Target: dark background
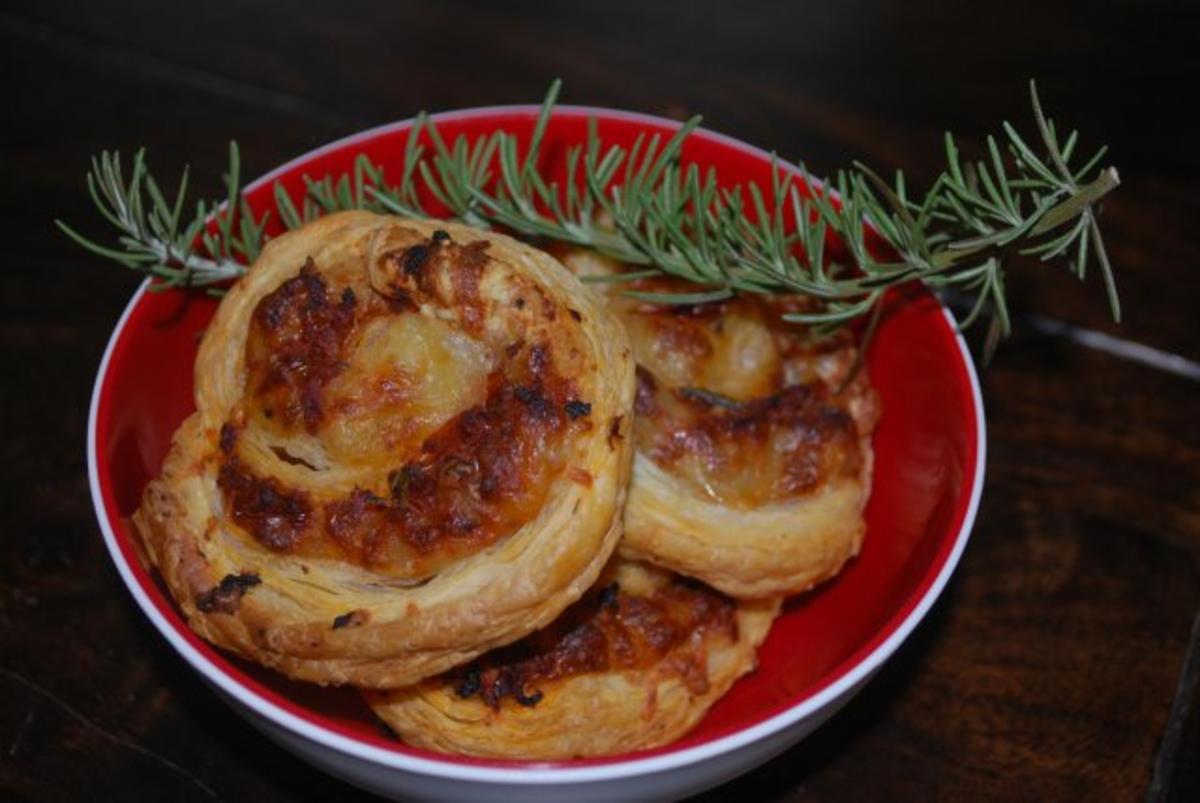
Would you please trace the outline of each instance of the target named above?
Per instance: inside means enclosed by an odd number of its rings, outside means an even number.
[[[190,160],[197,189],[216,195],[230,137],[239,140],[249,177],[341,135],[418,111],[538,100],[553,77],[565,78],[564,100],[677,116],[703,111],[708,126],[829,172],[855,158],[928,180],[941,158],[941,131],[952,127],[969,146],[1008,118],[1028,129],[1027,78],[1037,77],[1052,115],[1083,130],[1085,146],[1108,142],[1125,184],[1103,209],[1103,224],[1127,311],[1124,326],[1111,325],[1098,282],[1080,285],[1056,269],[1024,264],[1010,280],[1018,328],[982,376],[990,429],[988,479],[977,526],[960,571],[933,612],[896,657],[842,714],[790,753],[711,795],[711,800],[1200,799],[1200,650],[1194,622],[1200,602],[1200,384],[1190,378],[1079,345],[1075,328],[1052,336],[1034,315],[1106,332],[1193,360],[1200,359],[1199,151],[1193,126],[1200,16],[1185,2],[990,3],[861,1],[813,3],[467,3],[161,2],[6,3],[0,14],[0,204],[0,359],[4,368],[0,407],[0,799],[324,799],[352,792],[273,747],[216,700],[136,610],[103,551],[87,492],[83,444],[88,397],[105,340],[138,279],[81,252],[51,228],[55,215],[102,234],[82,185],[88,157],[101,148],[148,146],[156,174],[170,180]]]

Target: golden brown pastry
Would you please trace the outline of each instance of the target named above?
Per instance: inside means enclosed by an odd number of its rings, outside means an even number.
[[[599,299],[550,256],[502,236],[448,223],[402,221],[361,212],[334,214],[274,240],[223,301],[201,344],[195,368],[196,411],[177,431],[160,479],[150,483],[135,519],[146,549],[195,631],[214,643],[302,680],[393,688],[433,675],[548,624],[592,585],[617,543],[631,457],[627,440],[635,377],[627,337]]]
[[[750,598],[800,592],[836,574],[859,549],[865,528],[862,512],[870,490],[872,461],[871,434],[879,415],[878,401],[864,369],[842,390],[857,356],[853,340],[845,336],[820,342],[807,337],[800,327],[780,321],[781,303],[744,294],[725,302],[685,306],[653,305],[624,295],[628,283],[607,283],[607,297],[629,332],[638,364],[634,476],[626,509],[621,554],[700,579],[731,596]],[[612,276],[621,266],[588,251],[566,253],[564,263],[580,276]],[[667,292],[695,290],[671,279],[635,282],[634,289]]]
[[[643,564],[616,559],[593,590],[547,628],[452,671],[404,689],[366,693],[373,710],[405,741],[430,750],[493,758],[562,759],[630,752],[671,742],[690,730],[735,680],[755,667],[755,653],[778,610],[778,600],[735,601],[701,584]]]

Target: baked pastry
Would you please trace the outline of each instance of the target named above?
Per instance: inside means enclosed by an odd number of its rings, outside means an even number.
[[[824,340],[814,340],[798,326],[781,321],[780,315],[802,300],[769,300],[746,294],[717,303],[673,307],[647,303],[625,295],[629,282],[600,283],[630,336],[638,364],[634,476],[626,509],[621,554],[697,578],[734,597],[759,597],[801,592],[836,574],[859,549],[865,529],[863,510],[870,490],[872,462],[871,434],[879,416],[879,402],[863,369],[845,386],[856,361],[856,345],[847,333]],[[563,254],[564,263],[580,276],[610,277],[624,268],[592,252],[574,251]],[[634,282],[633,289],[673,292],[696,290],[683,283],[659,278]]]
[[[406,742],[436,751],[484,757],[552,760],[623,753],[669,743],[690,730],[736,679],[755,667],[755,653],[779,608],[777,600],[736,601],[694,581],[639,563],[615,559],[593,590],[549,627],[447,673],[406,688],[365,694],[374,711]]]
[[[361,211],[328,216],[274,240],[224,299],[202,342],[195,367],[196,411],[178,430],[160,478],[150,484],[135,518],[149,562],[156,566],[195,631],[212,642],[297,679],[393,688],[433,675],[548,624],[592,585],[618,541],[630,460],[629,439],[634,373],[627,337],[602,302],[550,256],[503,236],[449,223],[402,221]]]

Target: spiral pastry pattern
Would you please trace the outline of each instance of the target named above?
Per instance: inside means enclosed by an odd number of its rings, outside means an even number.
[[[196,412],[178,429],[160,478],[149,485],[135,519],[147,553],[197,633],[221,646],[301,680],[396,688],[433,675],[549,624],[592,585],[618,542],[630,463],[634,368],[628,338],[604,304],[550,256],[501,235],[447,223],[404,221],[358,211],[328,216],[275,239],[223,300],[202,342],[195,369]]]

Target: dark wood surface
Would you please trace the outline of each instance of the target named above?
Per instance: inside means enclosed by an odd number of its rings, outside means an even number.
[[[82,253],[51,228],[51,217],[93,221],[82,182],[88,156],[103,147],[148,146],[157,171],[172,176],[188,159],[201,190],[215,194],[228,138],[239,139],[251,175],[347,132],[428,110],[536,100],[554,75],[566,80],[566,100],[677,116],[703,111],[707,125],[829,172],[854,157],[928,178],[940,157],[940,132],[950,126],[974,144],[1003,119],[1028,122],[1025,79],[1036,75],[1050,107],[1096,143],[1106,141],[1126,183],[1104,209],[1104,225],[1128,313],[1120,328],[1108,322],[1101,289],[1028,264],[1011,281],[1019,329],[982,375],[990,430],[988,480],[975,532],[957,576],[924,624],[861,695],[816,735],[759,770],[709,794],[707,800],[1200,799],[1200,635],[1200,382],[1086,346],[1031,315],[1095,329],[1193,360],[1200,359],[1200,153],[1190,121],[1199,69],[1200,16],[1184,2],[975,3],[860,0],[838,3],[361,3],[22,3],[0,10],[2,81],[0,355],[3,362],[0,536],[0,799],[273,800],[350,798],[352,790],[297,761],[252,731],[204,687],[137,611],[103,551],[88,495],[84,458],[86,406],[102,347],[137,279]]]

